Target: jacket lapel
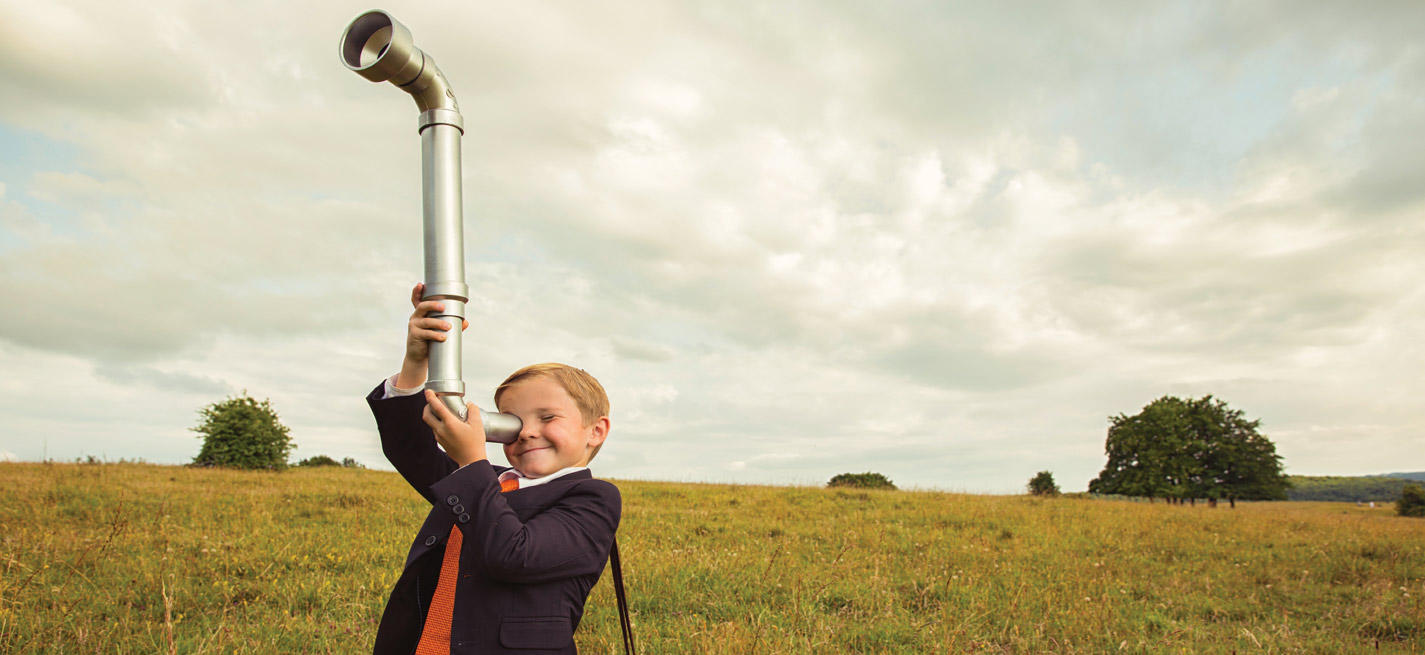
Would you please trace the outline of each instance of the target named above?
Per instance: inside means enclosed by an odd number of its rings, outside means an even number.
[[[510,506],[522,519],[526,518],[526,511],[535,511],[546,507],[565,495],[570,487],[579,481],[592,479],[592,473],[587,469],[565,475],[544,484],[520,489],[502,494]]]

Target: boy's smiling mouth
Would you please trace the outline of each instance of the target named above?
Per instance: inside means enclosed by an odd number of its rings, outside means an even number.
[[[530,448],[523,451],[518,455],[522,455],[520,456],[536,451],[549,449],[549,447],[533,447],[535,448]]]

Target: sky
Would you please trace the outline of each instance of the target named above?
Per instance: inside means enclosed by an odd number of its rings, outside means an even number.
[[[464,111],[463,176],[469,316],[463,363],[471,400],[485,407],[500,380],[524,364],[559,360],[589,370],[609,391],[613,432],[592,467],[602,478],[816,485],[841,472],[878,471],[905,488],[1016,494],[1037,471],[1050,470],[1064,490],[1083,490],[1102,467],[1109,416],[1135,413],[1156,397],[1213,395],[1260,421],[1291,473],[1353,475],[1425,469],[1425,284],[1425,3],[1235,3],[615,2],[390,2],[384,5],[446,73]],[[338,36],[366,3],[0,1],[0,460],[99,458],[185,464],[199,452],[198,410],[237,393],[270,400],[297,444],[293,459],[325,454],[388,469],[364,395],[400,366],[411,289],[422,273],[418,112],[408,94],[349,72],[337,57]]]

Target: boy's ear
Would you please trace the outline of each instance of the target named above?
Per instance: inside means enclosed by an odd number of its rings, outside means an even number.
[[[588,446],[593,447],[598,447],[603,444],[611,427],[610,419],[606,416],[602,416],[595,421],[591,427],[593,431],[588,441]]]

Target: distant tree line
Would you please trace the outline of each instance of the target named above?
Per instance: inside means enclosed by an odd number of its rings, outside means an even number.
[[[300,467],[333,467],[356,468],[367,468],[352,457],[346,457],[339,462],[331,457],[323,454],[319,454],[299,461],[295,466]]]
[[[1404,477],[1374,476],[1304,476],[1292,475],[1290,479],[1292,487],[1288,494],[1289,500],[1312,501],[1359,502],[1389,502],[1397,500],[1411,480]]]
[[[1215,506],[1218,499],[1227,499],[1235,508],[1235,500],[1285,500],[1290,486],[1272,442],[1258,432],[1260,421],[1247,419],[1240,411],[1209,395],[1196,399],[1165,396],[1150,403],[1137,414],[1111,416],[1105,447],[1108,460],[1102,472],[1087,487],[1091,493],[1160,498],[1177,503],[1206,499]]]

